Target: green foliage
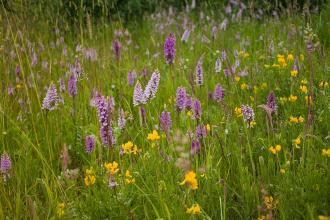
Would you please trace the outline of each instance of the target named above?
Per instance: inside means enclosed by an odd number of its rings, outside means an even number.
[[[211,33],[213,22],[197,18],[194,13],[187,15],[196,26],[187,43],[181,43],[180,38],[183,31],[181,14],[174,14],[172,23],[168,22],[168,17],[165,13],[156,21],[147,16],[139,27],[134,21],[128,23],[128,36],[114,36],[115,31],[122,28],[122,23],[103,22],[87,24],[82,21],[79,35],[70,21],[64,20],[57,23],[52,11],[37,7],[38,3],[30,6],[34,10],[30,20],[20,20],[21,13],[31,13],[17,9],[16,14],[1,11],[0,18],[0,71],[2,96],[0,100],[0,154],[7,152],[13,161],[8,181],[0,180],[0,219],[220,219],[254,219],[272,213],[272,219],[318,219],[319,215],[330,216],[329,156],[322,154],[322,149],[329,149],[329,89],[319,85],[322,81],[329,82],[328,72],[330,64],[327,53],[318,50],[308,55],[303,39],[304,17],[298,13],[278,20],[266,17],[261,21],[247,16],[236,22],[230,22],[227,30],[220,30],[216,38],[208,43],[202,43],[202,35],[212,40]],[[155,2],[149,1],[150,5],[131,0],[129,6],[120,1],[91,3],[70,1],[71,5],[58,7],[56,3],[47,5],[61,14],[63,8],[77,21],[86,19],[86,11],[95,21],[100,14],[104,17],[118,16],[125,21],[126,10],[133,14],[143,13],[150,7],[158,7]],[[97,112],[91,105],[91,94],[94,89],[106,96],[113,96],[115,100],[114,125],[117,143],[113,149],[108,149],[101,145]],[[151,72],[156,69],[161,73],[160,85],[155,98],[145,105],[147,121],[146,126],[139,126],[139,109],[132,104],[133,86],[127,85],[127,71],[135,70],[142,85],[146,85]],[[41,106],[48,86],[53,82],[58,87],[59,78],[64,79],[66,88],[70,63],[74,63],[76,59],[80,60],[84,72],[78,81],[78,94],[74,99],[66,92],[59,92],[64,101],[53,111],[42,110]],[[189,94],[201,101],[203,110],[201,122],[191,119],[188,109],[178,114],[174,103],[177,86],[184,86]],[[222,49],[226,49],[230,63],[223,63],[223,69],[236,62],[232,51],[237,48],[240,64],[239,70],[248,70],[248,76],[239,78],[226,78],[223,72],[215,74],[214,63],[221,55]],[[158,119],[161,112],[166,109],[172,115],[172,127],[168,140],[159,128],[161,139],[156,142],[147,141],[147,135],[159,125]],[[190,141],[187,134],[195,131],[197,124],[211,125],[207,137],[201,139],[201,152],[195,156],[190,155]],[[313,125],[306,131],[309,107],[300,88],[306,80],[309,87],[310,72],[314,73],[312,89],[314,93],[313,106],[315,111]],[[175,32],[177,57],[173,66],[166,65],[163,56],[163,42],[170,32]],[[266,112],[259,106],[265,103],[269,91],[274,91],[279,108],[277,114],[272,115],[273,129],[269,130]],[[189,168],[197,174],[198,190],[191,190],[188,185],[179,185],[184,180],[185,172],[180,166],[180,158],[189,162]],[[246,103],[254,109],[256,125],[249,129],[243,118],[236,115],[234,109]],[[323,34],[327,13],[313,16],[312,28],[318,32],[322,44],[328,42]],[[109,176],[103,163],[118,161],[119,170],[115,177],[119,185],[114,189],[109,188]],[[198,88],[194,83],[195,65],[203,55],[204,84]],[[226,89],[224,103],[217,103],[208,96],[218,82]],[[120,145],[132,140],[142,151],[136,155],[120,154]],[[96,147],[92,154],[86,154],[84,136],[93,134],[96,138]],[[71,170],[78,169],[75,178],[68,178],[63,167],[63,154],[66,148],[70,157],[67,168]],[[124,109],[127,122],[126,129],[119,131],[117,120],[119,107]],[[122,47],[121,56],[118,61],[114,56],[111,43],[115,38],[120,40]],[[79,43],[84,49],[94,48],[97,53],[97,60],[86,59],[84,51],[75,49]],[[287,58],[290,53],[299,61],[299,73],[297,78],[289,76],[295,62]],[[189,216],[185,211],[195,203],[199,204],[202,210],[200,216]],[[91,166],[96,179],[94,186],[87,186],[84,179]],[[306,122],[294,124],[289,122],[290,116],[303,116]],[[128,185],[125,181],[125,170],[129,171],[136,182]],[[280,53],[284,56],[287,66],[281,68],[276,66]],[[275,155],[267,149],[278,144],[282,146],[281,151]],[[215,11],[205,11],[215,22],[221,23]],[[38,63],[32,68],[32,53],[37,51]],[[47,20],[36,15],[41,11],[50,16]],[[297,102],[285,101],[291,95],[297,95]],[[8,95],[7,88],[14,86],[14,96]],[[21,68],[21,73],[18,77],[14,71],[18,64]],[[292,144],[297,137],[302,137],[299,146]],[[145,78],[140,74],[146,67],[149,75]],[[115,11],[115,15],[108,14],[104,7]],[[42,64],[43,60],[49,62],[46,69]],[[167,4],[182,4],[177,1],[172,1]],[[81,11],[81,3],[87,7]],[[161,23],[164,29],[158,29]]]

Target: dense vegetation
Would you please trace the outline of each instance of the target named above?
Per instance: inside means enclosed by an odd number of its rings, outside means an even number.
[[[173,7],[161,10],[157,6],[149,11],[141,1],[129,1],[138,12],[140,18],[131,20],[129,13],[124,13],[125,19],[92,12],[76,4],[77,21],[63,19],[57,15],[66,13],[58,8],[56,13],[42,8],[43,4],[35,4],[32,11],[20,8],[26,1],[2,1],[0,20],[0,70],[2,95],[0,101],[0,173],[0,219],[243,219],[330,219],[329,161],[330,157],[329,130],[330,111],[329,94],[329,4],[321,6],[321,12],[308,7],[303,10],[273,8],[269,13],[263,8],[233,1],[212,8],[211,1]],[[124,9],[112,8],[117,15]],[[71,10],[69,5],[62,3],[61,7]],[[115,5],[124,4],[119,0]]]

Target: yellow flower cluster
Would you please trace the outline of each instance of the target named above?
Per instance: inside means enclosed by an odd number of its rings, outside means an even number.
[[[272,209],[274,205],[274,200],[272,196],[265,196],[264,199],[264,203],[267,209]]]
[[[284,55],[278,54],[277,56],[277,60],[279,67],[283,68],[287,66],[287,65]]]
[[[301,93],[307,94],[308,90],[306,85],[300,85],[300,88],[299,86]]]
[[[243,116],[242,111],[240,107],[235,107],[234,111],[237,117],[242,117]]]
[[[281,145],[276,145],[275,147],[271,146],[268,148],[269,151],[274,154],[278,154],[281,150],[282,149]]]
[[[287,60],[291,62],[294,61],[294,57],[293,54],[289,53],[287,56]]]
[[[320,81],[319,86],[319,88],[324,90],[325,89],[329,87],[329,85],[327,81]]]
[[[296,148],[300,148],[300,146],[299,146],[301,143],[301,139],[302,138],[298,137],[292,141],[294,142],[293,143]]]
[[[296,70],[291,70],[290,74],[291,72],[291,77],[296,78],[298,74],[298,71]]]
[[[59,203],[57,206],[56,210],[58,217],[62,217],[64,215],[64,211],[65,205],[64,203]]]
[[[304,118],[302,116],[296,117],[291,116],[289,119],[290,123],[296,124],[299,123],[303,123],[304,122]]]
[[[85,176],[84,180],[86,187],[93,186],[95,184],[96,178],[94,174],[93,168],[89,168],[91,169],[86,169]]]
[[[242,83],[240,86],[241,90],[246,90],[248,87],[249,86],[245,83]]]
[[[137,146],[133,144],[134,143],[130,141],[126,142],[128,143],[122,144],[122,149],[124,153],[125,154],[129,154],[133,153],[135,155],[140,152],[140,151]]]
[[[185,174],[185,178],[183,182],[180,183],[180,185],[185,185],[185,184],[189,186],[192,190],[194,190],[198,189],[198,182],[196,177],[196,173],[194,171],[190,171]]]
[[[297,96],[291,94],[289,98],[289,101],[293,103],[297,100]]]
[[[194,204],[189,208],[187,208],[186,213],[188,214],[195,215],[199,215],[201,213],[201,209],[199,205],[198,204]]]
[[[329,156],[330,158],[330,148],[326,149],[322,149],[322,155],[327,156]]]
[[[131,177],[133,176],[131,175],[129,170],[126,170],[125,175],[125,180],[126,184],[131,184],[135,183],[135,178]]]
[[[148,140],[152,141],[156,141],[160,139],[160,137],[157,131],[155,130],[153,130],[153,132],[148,134],[147,139]]]
[[[117,162],[115,161],[111,162],[113,163],[105,163],[104,166],[108,172],[109,173],[113,175],[117,174],[119,171],[119,167]]]

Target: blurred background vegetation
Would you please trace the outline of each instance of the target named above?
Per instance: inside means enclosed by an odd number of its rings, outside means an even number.
[[[186,10],[187,6],[191,6],[193,0],[0,0],[2,6],[1,15],[4,11],[8,14],[13,14],[21,20],[33,22],[43,18],[59,27],[70,22],[70,28],[75,26],[78,27],[83,23],[89,22],[98,23],[104,23],[119,22],[126,24],[131,22],[140,23],[146,15],[169,8],[178,11]],[[215,12],[217,8],[222,8],[231,2],[243,2],[248,8],[245,13],[251,13],[251,16],[258,9],[262,8],[265,14],[272,15],[273,10],[285,14],[295,12],[313,12],[322,16],[318,16],[312,21],[318,23],[319,30],[317,31],[321,41],[326,47],[330,46],[330,10],[330,3],[326,0],[195,0],[196,6],[194,10],[198,12],[201,9]]]

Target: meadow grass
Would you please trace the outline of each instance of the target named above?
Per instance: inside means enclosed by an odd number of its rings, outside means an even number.
[[[158,16],[148,16],[142,24],[130,23],[126,29],[119,23],[83,23],[77,28],[71,27],[69,23],[60,24],[52,21],[32,19],[25,21],[7,13],[0,15],[0,49],[1,53],[0,66],[2,96],[0,100],[1,154],[7,153],[12,161],[11,169],[7,172],[3,171],[0,186],[0,219],[221,219],[315,219],[330,215],[329,162],[329,52],[314,40],[315,50],[308,53],[305,39],[308,22],[312,29],[322,28],[299,14],[277,18],[265,17],[261,20],[243,17],[234,22],[230,20],[227,28],[220,31],[219,27],[224,15],[202,18],[196,13],[180,13],[173,15],[164,12]],[[112,115],[112,128],[117,143],[112,147],[104,147],[100,135],[100,125],[96,108],[90,105],[94,90],[106,97],[111,95],[116,103]],[[160,73],[160,82],[155,98],[145,103],[146,123],[141,126],[139,117],[139,107],[133,105],[133,91],[138,80],[144,89],[156,68]],[[191,119],[195,109],[178,112],[176,105],[176,91],[179,86],[185,87],[188,94],[201,102],[202,114],[201,119]],[[58,94],[63,98],[55,110],[41,109],[50,83],[56,84]],[[170,32],[176,35],[176,52],[174,64],[166,64],[163,52],[164,43]],[[71,97],[68,92],[68,80],[74,71],[68,67],[77,61],[81,64],[82,72],[77,79],[77,96]],[[208,135],[199,139],[201,149],[195,154],[191,154],[191,142],[196,139],[195,131],[198,124],[204,125]],[[159,117],[164,110],[171,113],[172,125],[167,136],[159,125]],[[242,105],[249,105],[254,111],[253,127],[248,124],[238,112]],[[275,94],[278,110],[267,115],[266,98],[272,90]],[[192,184],[181,184],[189,170],[197,174],[198,189],[192,189]],[[194,80],[197,62],[202,62],[203,74],[203,85],[198,86]],[[127,152],[122,155],[120,148],[130,140],[140,149],[136,154]],[[224,90],[224,100],[218,103],[211,96],[218,82]],[[88,134],[95,136],[95,148],[90,154],[85,151],[85,138]],[[189,20],[188,26],[192,31],[186,43],[179,41],[184,30],[182,24],[185,18]],[[119,129],[117,121],[120,107],[125,111],[126,126]],[[224,49],[228,57],[222,60],[221,73],[215,73],[215,61],[222,56]],[[113,39],[118,39],[121,44],[120,57],[115,56],[112,46]],[[129,71],[135,71],[137,75],[133,85],[127,85],[127,75]],[[226,77],[223,70],[235,64],[238,59],[241,64]],[[154,141],[146,139],[153,130],[157,130],[160,138]],[[97,56],[90,59],[85,55],[88,48],[95,49]],[[118,172],[107,168],[105,163],[118,162]],[[299,64],[298,76],[291,76],[295,61]],[[61,77],[65,82],[66,91],[60,92],[59,81]],[[195,214],[188,211],[193,204],[199,204]],[[219,30],[213,40],[211,29],[216,25]],[[309,104],[305,97],[309,94],[314,96]],[[298,123],[290,122],[290,117],[297,117]],[[14,90],[12,95],[6,91],[12,86]],[[95,181],[86,182],[87,177],[94,177]],[[34,53],[38,59],[33,65]],[[14,73],[18,65],[21,72]],[[272,151],[279,144],[280,150]],[[117,186],[109,187],[115,181]],[[241,74],[244,69],[248,75]]]

